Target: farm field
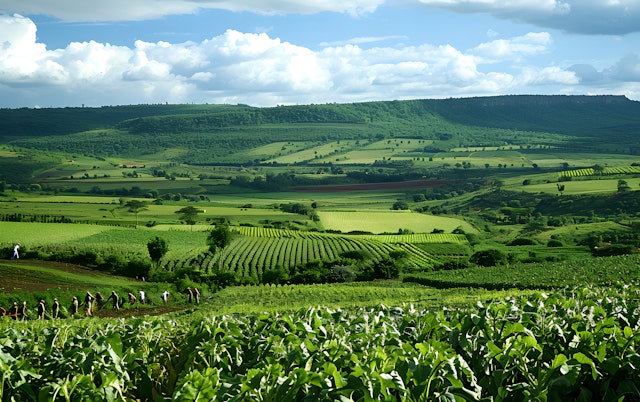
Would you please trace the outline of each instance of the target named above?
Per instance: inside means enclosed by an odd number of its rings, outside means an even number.
[[[579,180],[563,182],[564,187],[563,194],[586,194],[609,193],[616,193],[619,179],[593,179],[591,180]],[[535,193],[542,192],[546,193],[559,194],[557,183],[543,183],[539,184],[533,184],[519,187],[521,191],[531,192]],[[640,179],[627,179],[632,191],[640,190]]]
[[[407,211],[366,211],[362,210],[357,212],[353,211],[317,211],[324,229],[338,230],[345,232],[358,231],[376,233],[374,234],[387,233],[397,233],[399,229],[407,229],[416,233],[429,233],[437,229],[441,229],[448,233],[457,228],[461,227],[466,231],[472,232],[476,230],[469,224],[462,220],[454,218],[414,213]]]
[[[640,397],[638,328],[640,324],[639,197],[638,103],[622,97],[512,97],[283,106],[272,108],[224,105],[151,105],[101,108],[0,110],[0,232],[0,306],[24,300],[34,314],[38,300],[62,299],[64,318],[20,321],[0,317],[0,400],[30,401],[51,400],[179,400],[296,401],[300,400],[381,401],[476,401],[570,400],[635,401]],[[69,299],[88,290],[124,295],[144,288],[152,302],[147,306],[124,304],[120,310],[95,309],[96,318],[69,317]],[[197,286],[202,292],[202,304],[189,304],[185,290]],[[175,212],[189,206],[199,210],[193,221]],[[21,242],[20,260],[9,260],[16,242]],[[135,213],[124,205],[138,201],[147,203]],[[498,257],[481,267],[482,252]],[[172,295],[167,306],[158,297],[165,289]],[[595,257],[601,251],[628,255]],[[632,191],[618,189],[622,178]],[[605,168],[594,181],[595,166]]]
[[[265,304],[267,311],[226,314],[197,309],[186,314],[122,319],[92,319],[16,322],[8,319],[0,320],[4,380],[0,394],[24,400],[41,400],[57,395],[73,399],[96,399],[131,400],[153,395],[174,400],[195,400],[199,399],[296,401],[303,398],[412,401],[437,399],[443,394],[474,400],[496,399],[501,395],[518,400],[537,399],[575,400],[586,392],[597,400],[632,398],[639,393],[635,365],[640,360],[637,337],[632,328],[638,323],[637,284],[602,288],[585,286],[554,292],[514,292],[510,295],[476,293],[470,298],[483,298],[474,305],[448,306],[426,308],[410,303],[348,307],[344,306],[364,294],[409,295],[403,287],[351,289],[357,295],[338,307],[314,306],[290,311],[288,301],[292,294],[321,296],[342,294],[332,288],[268,287],[254,288],[249,292],[257,302],[283,300],[284,310],[271,310],[273,304]]]

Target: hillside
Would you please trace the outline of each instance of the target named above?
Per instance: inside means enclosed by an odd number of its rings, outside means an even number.
[[[640,104],[621,96],[533,96],[507,96],[428,100],[387,101],[346,104],[305,105],[256,108],[243,105],[149,105],[115,106],[94,108],[0,109],[0,138],[3,142],[20,137],[33,137],[70,134],[99,129],[115,128],[137,134],[200,132],[215,131],[225,127],[273,125],[373,124],[378,123],[396,124],[399,128],[415,124],[428,126],[443,119],[446,123],[487,128],[497,128],[565,134],[577,137],[586,136],[591,137],[614,132],[627,139],[634,138],[640,133]]]
[[[282,166],[306,166],[335,173],[334,163],[353,170],[380,169],[399,169],[419,177],[430,171],[439,171],[461,163],[456,158],[466,158],[477,167],[491,165],[521,167],[541,165],[540,161],[558,166],[564,160],[572,159],[571,164],[584,163],[585,158],[579,153],[626,155],[640,155],[640,103],[621,96],[501,96],[476,98],[367,102],[361,103],[283,106],[260,108],[243,105],[156,105],[112,106],[98,108],[0,109],[0,182],[29,183],[41,172],[51,171],[62,162],[84,156],[100,161],[111,158],[112,167],[127,161],[147,161],[155,166],[171,164],[190,166],[260,166],[264,168]],[[113,172],[93,172],[109,176]]]

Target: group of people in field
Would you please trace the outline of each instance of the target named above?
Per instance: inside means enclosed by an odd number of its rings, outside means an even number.
[[[73,295],[68,311],[69,317],[73,317],[83,309],[85,316],[92,317],[95,309],[100,309],[109,304],[113,310],[119,310],[122,305],[127,302],[132,306],[137,303],[142,304],[147,304],[147,299],[145,291],[139,290],[137,296],[130,292],[127,294],[127,298],[123,299],[114,291],[106,298],[98,291],[94,295],[89,291],[87,291],[82,301],[77,297]],[[31,314],[25,300],[22,304],[15,302],[8,310],[0,306],[0,315],[10,317],[15,320],[26,320],[31,318]],[[60,303],[55,297],[49,311],[46,305],[45,300],[41,299],[36,307],[37,319],[44,319],[47,314],[52,318],[61,318]],[[168,304],[169,292],[165,290],[161,295],[164,305]]]

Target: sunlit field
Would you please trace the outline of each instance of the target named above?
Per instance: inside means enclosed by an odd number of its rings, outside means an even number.
[[[436,229],[443,230],[448,233],[461,226],[465,231],[476,231],[471,225],[460,219],[445,217],[414,213],[406,211],[368,211],[364,212],[335,211],[329,212],[319,211],[318,214],[324,229],[339,230],[343,232],[360,231],[376,233],[396,233],[401,229],[407,229],[416,233],[429,233]]]

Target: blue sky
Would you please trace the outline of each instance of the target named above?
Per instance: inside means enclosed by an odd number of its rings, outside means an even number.
[[[616,94],[640,101],[640,0],[245,0],[111,0],[105,3],[82,0],[0,0],[0,107],[40,107],[89,106],[155,103],[243,103],[257,106],[383,100],[527,94]]]

